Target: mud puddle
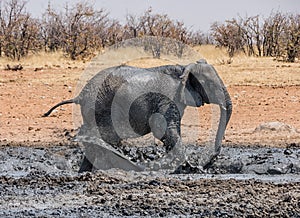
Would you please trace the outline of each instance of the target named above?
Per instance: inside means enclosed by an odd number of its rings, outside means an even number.
[[[279,148],[257,148],[225,147],[216,161],[207,169],[202,169],[195,167],[194,162],[202,148],[192,145],[186,146],[191,158],[174,172],[166,171],[138,172],[127,172],[115,169],[104,171],[98,170],[92,173],[77,174],[84,150],[84,148],[75,143],[67,146],[43,147],[14,147],[4,146],[0,148],[0,217],[28,216],[57,217],[99,216],[106,217],[175,216],[198,215],[203,216],[228,217],[245,215],[262,216],[272,215],[277,216],[300,217],[300,148],[297,146],[283,149]],[[154,159],[162,154],[163,150],[159,147],[138,148],[134,147],[127,147],[123,150],[132,161]]]

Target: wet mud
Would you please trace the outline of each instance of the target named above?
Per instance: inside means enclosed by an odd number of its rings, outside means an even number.
[[[204,148],[189,144],[186,149],[189,156],[186,162],[173,171],[162,170],[158,171],[130,172],[114,169],[105,171],[99,170],[89,173],[77,174],[85,148],[76,143],[69,143],[63,146],[37,146],[33,147],[1,145],[0,150],[0,217],[24,217],[28,216],[55,217],[122,217],[126,216],[135,217],[145,217],[184,216],[191,215],[209,217],[264,216],[295,217],[300,217],[300,145],[292,144],[286,148],[246,147],[223,147],[221,155],[210,165],[204,169],[197,167],[197,154]],[[121,150],[134,162],[153,161],[165,153],[160,146],[141,147],[125,146]]]

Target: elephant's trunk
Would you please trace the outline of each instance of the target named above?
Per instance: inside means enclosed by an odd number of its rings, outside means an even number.
[[[230,119],[232,112],[232,102],[228,92],[225,87],[223,88],[225,99],[225,109],[222,103],[220,106],[220,113],[221,113],[220,117],[219,124],[215,140],[215,155],[218,155],[220,152],[222,140],[223,139],[226,127]]]
[[[224,86],[223,90],[224,98],[220,101],[222,102],[215,102],[215,104],[218,104],[220,109],[220,117],[217,132],[213,142],[208,148],[203,150],[199,163],[200,165],[205,168],[211,164],[220,152],[221,150],[222,139],[223,139],[226,127],[230,119],[232,111],[232,104],[228,91],[227,91]]]

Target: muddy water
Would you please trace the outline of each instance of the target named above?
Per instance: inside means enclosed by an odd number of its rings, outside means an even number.
[[[298,145],[283,149],[275,148],[257,148],[225,147],[216,161],[206,169],[197,168],[197,153],[202,152],[199,146],[187,145],[188,160],[173,172],[167,171],[137,172],[127,172],[115,169],[81,174],[77,174],[83,153],[84,148],[75,143],[63,146],[45,147],[14,147],[4,146],[0,148],[0,217],[30,216],[59,217],[98,216],[102,217],[109,216],[121,217],[126,216],[182,216],[191,215],[214,216],[240,216],[246,214],[256,216],[267,216],[272,215],[279,216],[300,217],[300,149]],[[145,148],[128,147],[124,146],[123,151],[133,161],[154,160],[163,154],[163,148],[152,146]]]

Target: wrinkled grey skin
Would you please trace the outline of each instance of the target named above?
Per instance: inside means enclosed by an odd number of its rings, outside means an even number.
[[[169,65],[151,68],[139,68],[127,66],[119,66],[106,69],[100,72],[91,79],[76,98],[59,103],[49,110],[44,116],[48,116],[55,108],[61,105],[71,103],[75,103],[81,105],[81,112],[83,119],[83,126],[81,127],[80,134],[85,135],[94,134],[96,131],[100,138],[111,145],[116,146],[120,144],[122,139],[138,137],[152,132],[155,137],[163,142],[167,152],[171,151],[174,147],[181,143],[180,123],[184,110],[187,106],[199,107],[203,105],[212,103],[220,106],[220,121],[216,135],[213,154],[202,164],[206,165],[215,157],[220,153],[222,139],[232,111],[232,103],[229,94],[222,81],[213,67],[204,60],[184,66],[178,65]],[[94,157],[84,158],[79,172],[92,170]]]

